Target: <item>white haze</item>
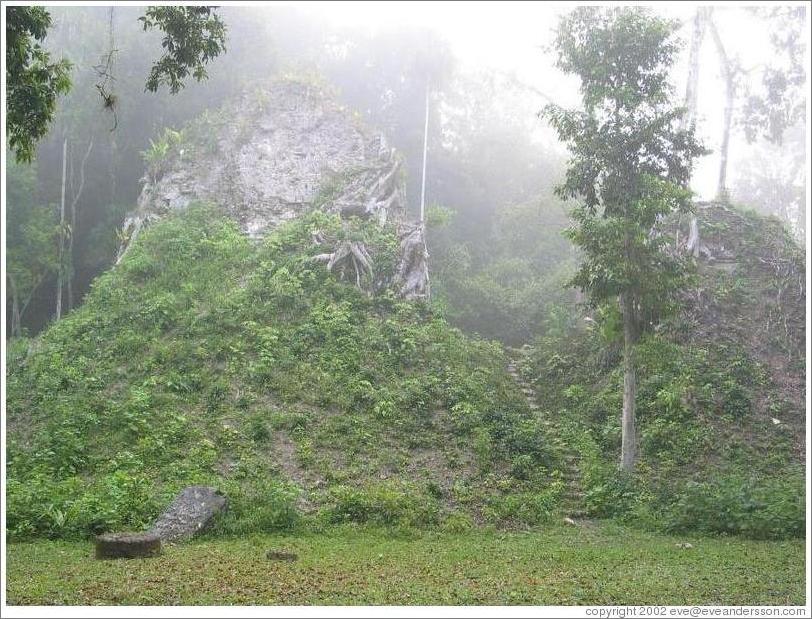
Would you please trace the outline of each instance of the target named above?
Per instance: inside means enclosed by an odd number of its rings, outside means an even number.
[[[337,26],[361,27],[373,32],[397,27],[420,26],[434,30],[449,43],[462,68],[473,69],[484,67],[495,68],[510,74],[564,106],[578,106],[578,80],[554,69],[552,51],[553,31],[560,15],[572,9],[577,3],[551,2],[277,2],[269,4],[296,6],[316,19],[323,19]],[[740,58],[743,67],[756,67],[770,57],[770,43],[766,31],[756,20],[744,18],[736,8],[759,5],[750,3],[674,2],[653,4],[653,8],[660,14],[682,20],[683,26],[680,36],[685,44],[680,62],[675,71],[675,94],[681,100],[687,69],[687,44],[690,39],[690,21],[697,7],[716,4],[715,15],[730,56]],[[698,132],[707,148],[716,152],[721,139],[725,90],[718,61],[710,37],[706,37],[701,51],[698,111]],[[718,154],[712,152],[697,164],[692,185],[699,198],[709,200],[716,192]],[[735,170],[740,153],[748,148],[740,132],[732,132],[730,148],[730,169]],[[553,140],[553,134],[540,126],[539,139]],[[534,102],[539,110],[547,101],[540,94]]]

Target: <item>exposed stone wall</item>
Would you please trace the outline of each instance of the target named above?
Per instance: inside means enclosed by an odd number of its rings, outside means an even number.
[[[210,150],[178,146],[160,166],[151,166],[144,178],[144,186],[136,209],[124,220],[119,260],[144,226],[170,212],[185,208],[191,201],[206,201],[222,206],[248,236],[259,239],[285,221],[298,216],[317,205],[342,214],[374,218],[382,225],[388,221],[405,225],[405,192],[399,155],[387,144],[385,136],[362,125],[356,116],[337,104],[320,88],[311,84],[287,80],[274,82],[267,87],[243,96],[220,113],[227,121],[216,126],[216,135],[206,136],[206,142],[215,146]],[[415,264],[421,273],[403,273],[403,294],[408,298],[422,298],[428,295],[427,255],[422,227],[413,228],[400,264]]]

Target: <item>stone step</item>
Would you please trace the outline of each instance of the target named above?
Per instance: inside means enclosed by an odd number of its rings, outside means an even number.
[[[566,505],[571,507],[576,506],[580,506],[583,501],[584,496],[578,497],[574,497],[565,495],[561,497],[561,504]]]
[[[584,510],[566,510],[566,512],[571,519],[580,519],[587,518],[589,515],[588,511]]]

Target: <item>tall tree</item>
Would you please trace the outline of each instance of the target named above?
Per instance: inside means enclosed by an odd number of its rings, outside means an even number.
[[[727,183],[728,160],[731,128],[733,119],[734,104],[737,88],[737,80],[740,75],[741,70],[735,59],[728,54],[715,23],[711,17],[709,22],[710,31],[717,51],[722,75],[725,85],[725,103],[723,119],[723,130],[720,148],[720,158],[717,188],[717,199],[726,202],[729,198]]]
[[[695,129],[697,120],[698,106],[698,88],[700,68],[699,59],[708,22],[712,11],[712,7],[697,7],[694,17],[691,41],[689,51],[689,69],[687,78],[684,105],[686,111],[683,117],[683,127]],[[699,227],[696,215],[692,215],[689,228],[688,251],[695,256],[699,255],[700,248]]]
[[[86,169],[87,161],[93,148],[94,140],[91,135],[86,151],[79,165],[79,175],[78,186],[75,186],[74,169],[74,157],[71,155],[70,164],[70,182],[72,198],[70,205],[70,218],[67,255],[68,253],[67,276],[67,307],[70,311],[74,306],[74,286],[75,268],[74,241],[77,231],[77,206],[80,202],[85,185],[86,177]]]
[[[9,331],[13,337],[22,335],[22,321],[35,294],[42,284],[55,273],[58,267],[57,248],[57,239],[59,231],[56,208],[52,205],[41,205],[36,198],[35,165],[21,165],[9,159],[7,170],[6,198],[8,226],[6,232],[7,267],[5,276],[8,284],[11,322]]]
[[[698,98],[699,64],[699,58],[709,17],[712,7],[698,7],[693,18],[691,41],[689,51],[689,69],[687,79],[684,105],[686,112],[682,121],[688,126],[696,124]]]
[[[556,189],[561,198],[577,198],[582,201],[573,211],[574,224],[568,231],[569,238],[583,251],[584,259],[573,281],[594,306],[618,302],[623,324],[624,356],[621,468],[631,472],[636,460],[635,415],[636,371],[634,352],[640,333],[672,305],[685,273],[683,260],[667,253],[665,237],[653,232],[657,222],[672,212],[688,212],[691,207],[691,193],[687,188],[694,158],[704,152],[693,136],[693,129],[684,127],[681,118],[686,110],[674,107],[668,75],[678,49],[672,37],[679,24],[655,16],[643,8],[612,8],[580,7],[560,20],[556,37],[557,67],[580,77],[584,110],[567,110],[555,105],[545,106],[544,113],[572,152],[564,182]]]
[[[751,7],[744,10],[760,20],[761,27],[769,34],[771,49],[755,66],[744,67],[726,43],[719,25],[724,23],[712,17],[713,8],[704,7],[697,9],[697,19],[704,14],[704,21],[714,44],[725,89],[722,132],[717,189],[717,197],[723,201],[729,198],[728,178],[729,150],[732,132],[737,124],[743,128],[746,141],[751,144],[759,138],[780,145],[785,131],[803,120],[806,104],[807,82],[803,58],[805,53],[806,7]]]
[[[65,216],[66,167],[67,151],[67,138],[63,138],[62,163],[62,173],[59,228],[58,259],[58,265],[55,316],[58,321],[61,317],[62,311],[63,283],[65,274],[64,255],[64,249],[66,237],[69,232],[66,225]]]
[[[762,20],[769,33],[771,48],[768,61],[757,67],[760,80],[750,80],[745,86],[740,122],[747,140],[750,144],[760,137],[771,143],[781,145],[785,131],[798,124],[804,124],[808,87],[805,63],[806,43],[804,33],[808,31],[807,6],[773,6],[769,7],[751,7],[747,10]]]
[[[32,161],[37,143],[47,132],[56,107],[57,98],[70,89],[70,63],[64,59],[52,63],[50,53],[41,46],[51,25],[50,13],[42,7],[11,6],[6,9],[6,74],[7,94],[6,117],[8,144],[18,161],[27,163]]]
[[[429,115],[430,90],[429,81],[427,78],[425,92],[425,115],[423,140],[422,163],[421,186],[420,209],[420,220],[421,224],[425,225],[425,202],[426,180],[427,157],[428,143]]]

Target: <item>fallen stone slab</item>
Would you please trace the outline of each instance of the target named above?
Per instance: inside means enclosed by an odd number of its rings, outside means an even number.
[[[203,486],[191,486],[182,490],[170,505],[155,522],[149,533],[156,535],[164,541],[177,541],[191,537],[206,528],[218,514],[225,510],[227,503],[226,497],[215,488]]]
[[[125,532],[121,533],[109,533],[98,536],[96,540],[95,555],[97,559],[138,558],[157,556],[161,551],[161,539],[157,534],[151,533]]]

